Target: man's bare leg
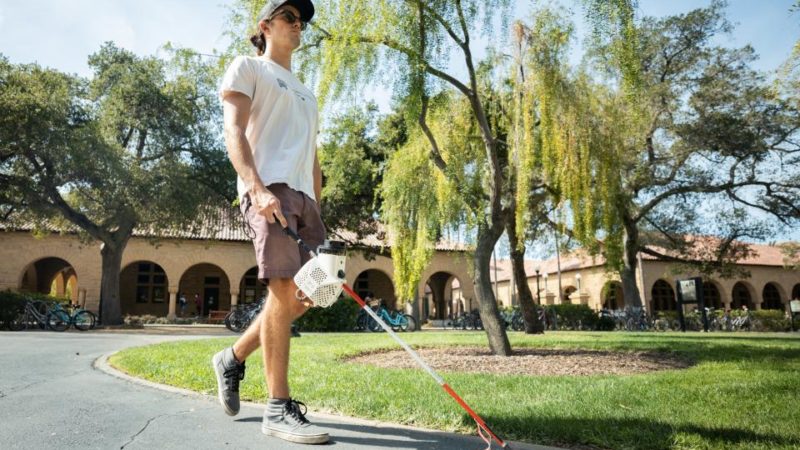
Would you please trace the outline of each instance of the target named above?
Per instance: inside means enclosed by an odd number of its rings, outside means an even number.
[[[262,310],[245,331],[241,337],[232,346],[235,358],[240,362],[244,362],[260,345],[261,336],[261,329],[265,314],[266,308],[266,300],[265,304],[262,308]]]
[[[260,330],[263,356],[265,364],[265,376],[270,397],[267,402],[262,423],[262,433],[293,442],[309,444],[319,444],[328,442],[329,436],[325,430],[313,425],[307,420],[299,402],[290,398],[290,390],[288,384],[288,375],[291,323],[305,313],[311,303],[298,301],[295,296],[296,287],[292,279],[270,280],[270,292]]]
[[[290,397],[288,382],[288,375],[289,353],[291,333],[291,323],[304,314],[309,305],[296,299],[296,286],[291,278],[270,279],[268,298],[261,316],[261,322],[259,331],[264,363],[265,377],[270,398],[286,399]],[[243,346],[243,351],[248,348]]]
[[[233,345],[233,354],[237,361],[243,362],[257,349],[261,346],[262,338],[261,330],[266,328],[267,320],[267,306],[270,302],[269,299],[275,296],[270,290],[270,295],[264,303],[264,306],[261,311],[242,335]],[[298,308],[296,304],[291,305],[290,311],[295,317],[289,324],[289,328],[291,332],[291,324],[296,318],[301,316],[308,309],[305,304],[296,300],[294,295],[296,290],[293,280],[290,287],[283,287],[283,289],[289,289],[291,297],[295,303],[299,303],[302,307]],[[284,297],[288,297],[289,292],[279,294]],[[265,371],[265,379],[270,380]],[[266,362],[267,358],[265,353],[264,360]],[[280,283],[280,280],[276,280],[275,283]],[[280,359],[276,363],[281,364]],[[292,303],[291,299],[288,303]],[[286,308],[278,308],[282,310]],[[286,359],[288,363],[288,355]]]

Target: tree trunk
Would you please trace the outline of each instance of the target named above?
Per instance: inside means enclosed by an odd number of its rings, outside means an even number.
[[[490,262],[493,249],[502,232],[503,226],[495,222],[491,225],[478,227],[477,245],[474,256],[475,271],[473,280],[476,294],[479,304],[481,319],[488,338],[490,349],[494,355],[511,356],[511,347],[505,329],[501,324],[497,302],[492,287],[490,275]]]
[[[122,242],[116,243],[103,243],[101,251],[102,261],[101,286],[100,313],[100,320],[103,325],[118,325],[123,323],[121,311],[120,292],[120,276],[122,255],[129,239],[125,238]]]
[[[620,272],[625,306],[636,307],[642,307],[642,302],[641,297],[637,286],[636,275],[638,264],[637,257],[639,241],[638,229],[636,223],[623,217],[624,233],[623,240],[623,266]]]
[[[525,245],[518,247],[519,244],[516,232],[516,219],[513,211],[511,211],[506,222],[506,233],[509,239],[511,260],[513,276],[519,297],[519,301],[525,325],[525,332],[528,334],[544,334],[544,326],[538,318],[537,307],[528,284],[524,264]]]

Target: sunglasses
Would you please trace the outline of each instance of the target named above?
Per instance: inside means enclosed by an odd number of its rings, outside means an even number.
[[[281,16],[287,24],[293,25],[299,21],[301,30],[306,30],[308,23],[302,20],[297,16],[288,10],[281,10],[268,18],[270,21],[276,17]]]

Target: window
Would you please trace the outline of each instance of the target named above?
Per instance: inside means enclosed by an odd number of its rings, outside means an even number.
[[[158,303],[162,303],[166,301],[167,297],[167,280],[163,270],[160,266],[150,263],[138,263],[136,295],[136,303],[147,303],[151,302]]]
[[[716,285],[709,281],[704,281],[702,286],[703,296],[703,300],[706,307],[717,309],[722,309],[722,304],[719,291],[716,286]]]
[[[624,306],[624,300],[622,286],[619,282],[611,282],[605,285],[604,291],[603,306],[604,309],[613,310],[622,309]]]
[[[746,286],[743,283],[739,282],[734,285],[732,293],[732,308],[735,309],[740,308],[743,306],[747,306],[748,309],[752,309],[752,306],[750,293]]]
[[[360,297],[365,298],[369,291],[368,272],[366,271],[360,274],[357,278],[355,284],[355,291]]]
[[[762,309],[776,309],[780,310],[784,309],[780,294],[776,286],[772,283],[769,283],[764,287],[762,295],[763,297]]]
[[[266,286],[258,280],[258,269],[254,267],[245,274],[240,287],[241,299],[240,303],[246,304],[248,303],[252,303],[258,300],[262,297],[266,295]]]
[[[572,302],[572,297],[571,299],[572,294],[576,292],[577,290],[578,289],[573,286],[569,286],[564,289],[564,293],[562,301],[562,304],[571,304]]]
[[[674,291],[670,285],[670,284],[663,280],[657,280],[653,286],[651,291],[652,295],[652,303],[654,311],[658,311],[677,310],[677,303],[675,299]]]

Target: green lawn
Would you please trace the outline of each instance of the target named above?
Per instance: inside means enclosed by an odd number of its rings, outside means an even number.
[[[513,347],[573,348],[630,351],[648,350],[677,353],[698,363],[689,369],[628,376],[548,377],[480,375],[443,372],[445,380],[477,411],[502,438],[560,446],[592,445],[603,448],[730,448],[753,449],[800,448],[800,338],[797,334],[605,333],[573,332],[551,332],[544,336],[509,333]],[[315,410],[474,434],[474,423],[427,374],[420,370],[388,370],[341,362],[343,356],[380,348],[399,349],[388,335],[364,333],[328,334],[305,333],[293,341],[290,380],[294,395]],[[234,341],[230,338],[163,344],[126,350],[112,357],[111,364],[126,372],[157,382],[213,394],[216,388],[209,360],[215,352]],[[401,335],[413,346],[454,345],[487,345],[484,332],[426,332]],[[263,402],[265,392],[259,351],[248,360],[247,376],[242,385],[242,398]]]

